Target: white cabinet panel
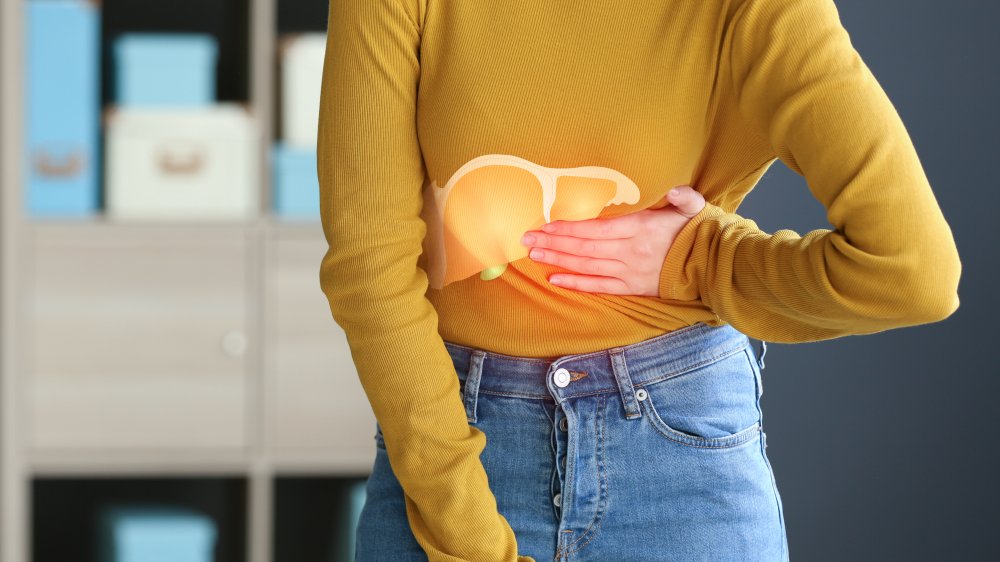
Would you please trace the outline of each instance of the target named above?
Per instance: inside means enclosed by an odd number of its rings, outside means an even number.
[[[30,444],[37,449],[123,448],[234,448],[247,446],[247,348],[248,247],[242,230],[183,236],[152,235],[141,230],[95,228],[73,237],[41,232],[33,241],[30,272],[31,299],[26,309]]]
[[[267,270],[265,320],[267,339],[265,369],[267,385],[269,445],[276,449],[331,453],[342,459],[370,459],[374,454],[375,418],[357,375],[345,334],[332,317],[327,300],[320,287],[318,277],[320,262],[326,249],[326,242],[317,228],[315,236],[278,232],[270,242]]]

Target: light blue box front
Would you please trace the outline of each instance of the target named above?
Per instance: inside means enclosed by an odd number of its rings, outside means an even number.
[[[213,562],[218,529],[210,517],[185,508],[168,506],[160,507],[155,506],[141,507],[116,506],[105,509],[102,514],[102,539],[99,559],[103,562]]]
[[[302,148],[290,146],[284,143],[279,142],[274,145],[272,162],[273,178],[273,203],[275,213],[280,216],[299,218],[319,219],[319,185],[317,173],[317,163],[316,150],[312,148]]]
[[[367,497],[366,481],[360,481],[352,486],[349,492],[348,521],[347,536],[345,541],[343,541],[346,545],[346,560],[354,560],[356,555],[356,532],[360,518],[361,512]]]
[[[212,35],[197,33],[125,33],[114,40],[115,70],[115,100],[118,105],[136,107],[205,106],[216,102],[216,70],[218,47],[216,39]]]
[[[25,176],[26,182],[25,204],[28,216],[85,216],[95,214],[99,207],[100,117],[100,18],[95,3],[75,0],[31,0],[26,3],[26,68],[25,93],[26,115]]]

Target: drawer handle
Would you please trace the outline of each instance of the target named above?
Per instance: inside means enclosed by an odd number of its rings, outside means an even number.
[[[202,148],[194,148],[187,152],[177,150],[169,147],[161,147],[157,156],[157,162],[160,169],[164,174],[171,175],[190,175],[195,174],[203,169],[207,158]]]
[[[247,349],[247,339],[245,333],[240,330],[232,330],[224,335],[222,339],[222,348],[225,354],[231,357],[239,357],[243,356]]]
[[[35,154],[34,161],[35,170],[42,176],[49,177],[75,177],[81,173],[84,167],[84,157],[79,151],[75,151],[69,154],[59,158],[42,149],[38,149]]]

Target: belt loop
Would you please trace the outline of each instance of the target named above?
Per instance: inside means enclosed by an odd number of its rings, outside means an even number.
[[[609,351],[611,365],[621,396],[627,419],[633,419],[640,418],[642,415],[638,402],[635,396],[635,390],[631,380],[625,360],[623,348],[615,348]]]
[[[476,423],[477,419],[476,411],[481,377],[485,354],[483,350],[476,349],[471,352],[469,369],[466,378],[463,393],[463,399],[467,416],[468,423]]]

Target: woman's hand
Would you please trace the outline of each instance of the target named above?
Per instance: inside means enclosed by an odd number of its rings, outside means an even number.
[[[676,195],[668,194],[667,199],[671,205],[655,210],[647,209],[618,217],[575,221],[554,221],[543,226],[543,231],[527,231],[521,241],[524,245],[532,247],[528,255],[535,261],[552,264],[580,274],[564,273],[553,274],[548,281],[564,288],[596,293],[623,295],[658,296],[660,275],[666,256],[678,233],[690,219],[704,208],[705,200],[701,194],[689,186],[678,186]]]

